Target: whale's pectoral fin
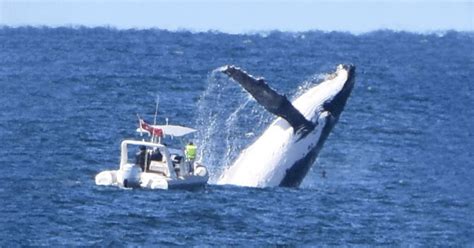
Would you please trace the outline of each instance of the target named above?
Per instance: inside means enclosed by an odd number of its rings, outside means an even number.
[[[225,66],[220,69],[220,71],[226,74],[236,81],[248,92],[254,97],[257,102],[263,106],[270,112],[285,119],[293,128],[295,133],[300,133],[304,136],[312,130],[314,129],[314,124],[306,119],[291,103],[285,96],[279,94],[275,91],[261,78],[255,78],[239,68],[234,66]]]

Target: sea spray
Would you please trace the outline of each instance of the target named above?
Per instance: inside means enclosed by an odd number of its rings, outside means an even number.
[[[243,150],[258,137],[274,117],[267,112],[263,110],[261,106],[256,103],[253,98],[236,84],[222,74],[218,68],[212,71],[209,75],[206,81],[207,87],[201,95],[198,102],[197,119],[195,127],[199,130],[196,136],[196,143],[198,144],[200,161],[208,167],[211,174],[210,183],[215,183],[221,174],[237,157]],[[326,78],[327,74],[315,74],[299,84],[291,94],[291,99],[295,99],[306,90]]]
[[[201,95],[198,103],[197,118],[195,127],[199,130],[196,136],[196,142],[199,148],[199,155],[202,163],[208,166],[211,174],[210,183],[215,182],[223,170],[228,165],[235,159],[245,146],[252,142],[255,137],[248,134],[258,133],[266,126],[270,119],[270,115],[265,112],[260,110],[260,106],[236,84],[223,75],[216,69],[210,73],[207,79],[207,86],[205,90]]]

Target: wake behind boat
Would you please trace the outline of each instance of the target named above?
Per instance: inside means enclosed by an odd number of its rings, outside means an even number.
[[[118,170],[111,170],[103,171],[96,175],[95,180],[97,185],[115,186],[124,187],[137,187],[153,189],[175,189],[179,188],[188,189],[205,186],[209,178],[207,168],[203,165],[195,161],[196,148],[191,146],[191,149],[187,152],[195,154],[186,154],[182,148],[172,148],[162,142],[164,137],[176,138],[178,139],[197,131],[191,128],[175,125],[150,125],[140,118],[140,127],[135,131],[149,135],[150,141],[140,140],[124,140],[121,144],[121,150],[120,165]],[[139,152],[131,158],[130,154],[138,150]]]

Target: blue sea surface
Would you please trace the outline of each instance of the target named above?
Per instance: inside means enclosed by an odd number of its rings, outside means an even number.
[[[215,32],[195,33],[185,31],[173,32],[156,29],[144,30],[118,30],[107,28],[66,28],[0,27],[0,246],[171,246],[175,245],[210,246],[266,246],[270,245],[309,246],[376,246],[473,247],[474,241],[474,34],[453,31],[421,34],[385,30],[356,35],[348,33],[315,31],[298,33],[274,32],[234,35]],[[257,138],[274,117],[270,115],[233,82],[215,71],[220,65],[235,64],[257,76],[263,76],[276,90],[293,98],[335,69],[339,63],[351,63],[357,66],[356,85],[339,121],[300,188],[253,188],[214,185],[220,174],[244,148]],[[94,176],[101,171],[118,168],[121,140],[136,137],[137,113],[152,122],[157,95],[159,99],[158,121],[195,127],[199,130],[194,138],[211,173],[210,184],[205,189],[194,191],[177,190],[165,191],[95,186]]]

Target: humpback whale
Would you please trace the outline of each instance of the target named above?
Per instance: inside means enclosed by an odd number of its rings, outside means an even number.
[[[263,78],[254,77],[236,66],[228,65],[218,69],[241,85],[256,101],[272,114],[278,116],[255,142],[240,153],[234,163],[225,170],[218,180],[216,184],[228,184],[252,187],[272,187],[276,186],[289,187],[298,187],[314,162],[330,132],[339,119],[349,96],[354,86],[355,76],[355,65],[339,65],[334,73],[330,74],[325,80],[309,89],[291,103],[284,95],[279,94],[268,85]]]

